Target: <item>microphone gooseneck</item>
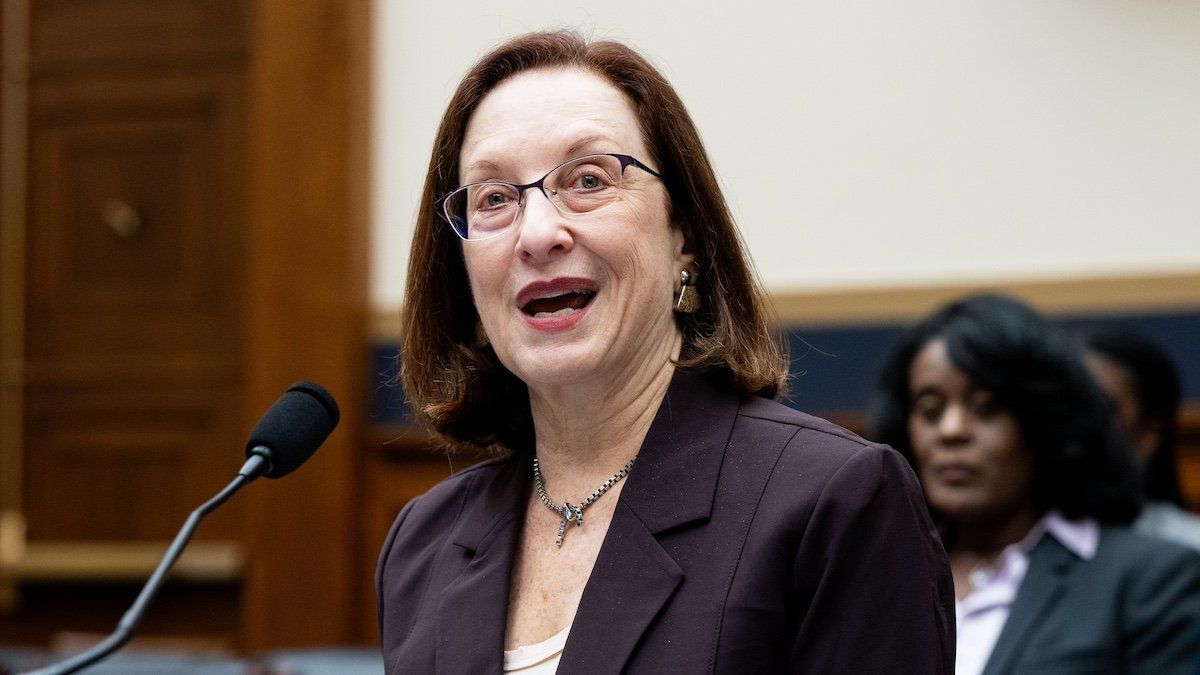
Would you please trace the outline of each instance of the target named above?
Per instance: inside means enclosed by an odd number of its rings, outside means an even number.
[[[116,630],[104,640],[91,648],[56,664],[25,674],[30,675],[63,675],[76,672],[99,661],[122,647],[133,637],[143,615],[187,545],[201,520],[261,474],[275,479],[290,473],[310,458],[337,425],[340,415],[336,402],[324,388],[312,382],[300,382],[293,385],[267,411],[253,429],[246,447],[247,460],[236,477],[219,493],[191,513],[138,596],[119,622]]]

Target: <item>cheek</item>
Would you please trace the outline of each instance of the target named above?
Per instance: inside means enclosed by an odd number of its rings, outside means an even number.
[[[930,464],[929,460],[932,453],[931,447],[934,436],[930,433],[928,425],[910,420],[908,427],[908,437],[912,455],[916,465],[916,471],[922,483],[928,485],[932,476],[926,473],[926,467]]]
[[[994,492],[1018,496],[1026,494],[1031,488],[1033,477],[1033,464],[1032,459],[1015,428],[1009,425],[999,425],[981,431],[981,446],[986,449],[983,455],[985,469],[990,477],[990,483]]]
[[[481,315],[485,313],[487,309],[493,306],[495,299],[500,296],[504,288],[503,269],[496,261],[492,260],[481,251],[464,252],[464,266],[468,279],[468,283],[478,311]]]
[[[1012,424],[1000,423],[980,425],[977,432],[980,445],[984,450],[984,460],[998,471],[1011,471],[1025,463],[1026,452],[1020,438]]]
[[[638,293],[656,296],[673,291],[672,272],[675,264],[674,239],[670,228],[662,214],[648,217],[642,211],[632,210],[608,233],[613,236],[597,238],[594,242],[594,250],[611,268],[617,280],[632,284],[638,289]]]
[[[923,464],[930,453],[930,449],[935,439],[935,433],[930,425],[918,419],[910,418],[907,427],[907,433],[912,452],[918,463]]]

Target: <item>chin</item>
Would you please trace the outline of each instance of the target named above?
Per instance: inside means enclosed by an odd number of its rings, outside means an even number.
[[[932,508],[950,520],[956,522],[970,522],[985,519],[991,511],[987,502],[974,495],[938,493],[931,489],[928,493],[928,502]]]
[[[512,352],[511,358],[503,358],[501,362],[519,379],[530,386],[563,386],[589,377],[600,370],[601,354],[586,342],[582,344],[527,346],[520,347]]]

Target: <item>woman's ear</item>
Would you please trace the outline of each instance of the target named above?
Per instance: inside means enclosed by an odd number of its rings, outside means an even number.
[[[683,222],[674,221],[671,226],[672,250],[674,251],[677,263],[677,267],[680,271],[691,268],[695,260],[695,253],[687,234],[689,230]]]

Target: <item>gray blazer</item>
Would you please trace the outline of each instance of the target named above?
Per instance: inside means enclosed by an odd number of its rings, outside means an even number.
[[[1103,527],[1096,556],[1085,561],[1072,553],[1051,536],[1044,536],[1031,553],[1029,567],[983,675],[1146,673],[1155,675],[1194,674],[1200,651],[1200,556],[1191,550],[1116,527]]]
[[[891,449],[868,442],[836,426],[760,398],[740,398],[715,382],[679,371],[676,375],[623,489],[567,639],[558,673],[585,673],[952,673],[954,660],[953,589],[946,558],[925,507],[919,484],[905,460]],[[378,571],[379,613],[385,662],[388,673],[501,673],[511,569],[529,492],[531,457],[520,451],[508,459],[486,463],[458,473],[404,508],[385,543]]]

